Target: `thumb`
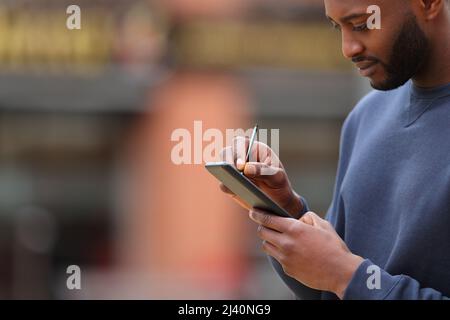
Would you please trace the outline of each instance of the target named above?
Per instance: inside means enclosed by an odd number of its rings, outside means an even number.
[[[314,213],[310,212],[308,212],[303,215],[302,216],[299,220],[304,223],[309,225],[314,226],[314,221],[312,215]]]
[[[318,227],[322,228],[326,228],[327,221],[326,221],[313,212],[312,211],[308,211],[310,212],[305,213],[299,220],[304,223],[309,225]]]
[[[249,178],[266,183],[270,188],[276,188],[282,186],[286,183],[286,178],[284,170],[281,168],[274,167],[264,163],[256,162],[249,162],[245,164],[244,175]]]

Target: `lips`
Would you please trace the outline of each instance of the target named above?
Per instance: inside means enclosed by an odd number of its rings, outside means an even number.
[[[357,68],[361,70],[364,70],[369,68],[377,63],[376,61],[364,60],[366,61],[363,61],[356,63]]]
[[[379,62],[375,61],[366,60],[364,61],[363,61],[356,63],[357,68],[358,68],[361,75],[367,77],[373,74],[378,63]]]

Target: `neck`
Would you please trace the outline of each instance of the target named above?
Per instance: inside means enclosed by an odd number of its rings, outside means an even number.
[[[430,46],[429,57],[419,73],[412,78],[413,82],[416,86],[426,88],[435,87],[449,83],[450,83],[450,19],[449,14],[446,14],[440,27],[435,28],[441,32],[436,32],[430,36]]]

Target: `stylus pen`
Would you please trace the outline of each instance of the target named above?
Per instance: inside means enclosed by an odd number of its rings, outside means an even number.
[[[256,135],[258,130],[258,125],[256,124],[253,130],[252,136],[251,136],[249,144],[249,148],[248,148],[246,157],[245,162],[246,164],[249,160],[249,158],[253,144],[255,140]]]

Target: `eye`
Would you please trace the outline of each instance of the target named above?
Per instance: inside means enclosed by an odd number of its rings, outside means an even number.
[[[358,25],[353,27],[353,31],[360,32],[368,30],[367,24],[365,22],[364,24]]]
[[[335,31],[336,30],[340,31],[341,29],[340,25],[336,23],[332,23],[332,27]]]

